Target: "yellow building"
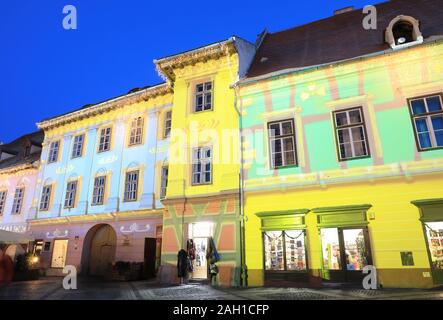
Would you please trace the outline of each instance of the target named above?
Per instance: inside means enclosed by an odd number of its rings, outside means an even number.
[[[209,276],[209,263],[207,254],[212,242],[221,257],[217,264],[219,272],[216,282],[222,285],[240,285],[242,260],[239,197],[240,170],[239,161],[239,116],[235,106],[235,92],[230,86],[243,76],[253,56],[255,49],[254,45],[235,37],[227,40],[190,51],[154,61],[158,70],[170,83],[174,90],[171,139],[169,153],[169,174],[167,194],[163,202],[166,208],[163,223],[163,236],[161,280],[167,282],[177,281],[177,254],[180,249],[188,250],[188,245],[195,249],[191,278],[197,280],[206,280]]]
[[[379,287],[431,287],[443,282],[443,56],[442,27],[435,9],[441,7],[439,1],[392,1],[377,5],[379,29],[367,31],[361,27],[362,14],[359,10],[343,12],[319,22],[266,35],[246,78],[238,84],[244,136],[243,163],[245,210],[246,263],[248,270],[248,285],[253,286],[282,284],[301,285],[323,285],[329,282],[362,282],[364,266],[376,266]]]

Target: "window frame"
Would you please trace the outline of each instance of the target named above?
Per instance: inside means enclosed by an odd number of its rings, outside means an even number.
[[[78,134],[73,137],[73,143],[71,153],[71,159],[74,159],[83,157],[84,146],[85,138],[86,137],[85,134]],[[78,139],[79,137],[83,137],[82,138],[81,142],[76,141],[77,137]],[[77,154],[76,151],[80,151],[80,154]],[[80,148],[78,147],[80,144]]]
[[[163,139],[166,139],[170,137],[172,126],[172,110],[169,110],[165,112],[163,126]],[[169,121],[169,127],[167,124]],[[168,116],[169,114],[169,118]]]
[[[0,215],[1,217],[4,213],[6,206],[7,200],[8,190],[0,190]]]
[[[97,153],[102,153],[110,151],[112,147],[112,141],[113,127],[111,126],[106,126],[98,129],[99,131],[98,138]],[[106,130],[109,129],[110,131],[108,137],[109,135],[109,141],[107,142],[108,146],[108,148],[106,149],[102,149],[101,146],[106,144],[106,142],[101,142],[102,138],[102,133],[104,129],[105,131],[105,138],[106,136]]]
[[[128,145],[129,147],[133,146],[142,145],[144,142],[144,136],[145,118],[142,116],[137,116],[133,118],[132,118],[130,122],[129,133]],[[139,123],[139,119],[140,121],[142,123]]]
[[[162,200],[166,198],[168,183],[169,169],[169,165],[163,165],[161,168],[160,173],[161,171],[160,178],[160,199],[162,199]],[[164,175],[165,169],[167,171],[166,178]]]
[[[20,186],[15,188],[13,203],[11,210],[11,215],[20,215],[23,208],[24,198],[25,200],[25,188],[24,186]],[[20,190],[21,192],[20,198],[17,198],[17,191]],[[17,203],[19,199],[21,203],[17,204]],[[17,207],[18,205],[18,209],[17,211]]]
[[[71,180],[73,181],[68,181],[66,185],[66,189],[64,201],[64,209],[71,209],[76,207],[76,200],[78,188],[78,180]],[[67,188],[71,185],[74,185],[75,187],[76,188],[72,189]],[[69,201],[72,200],[72,204],[69,204],[68,201]],[[69,199],[68,197],[69,194]]]
[[[49,144],[48,159],[47,163],[49,164],[58,162],[59,158],[60,149],[61,141],[59,140],[55,140],[57,141],[53,141]],[[57,148],[56,149],[52,146],[55,144],[57,144]],[[55,153],[55,160],[54,157],[54,151]]]
[[[197,147],[192,149],[191,154],[191,185],[193,186],[210,185],[213,183],[213,147],[211,146],[200,146],[202,147]],[[210,181],[201,182],[203,181],[201,179],[200,182],[194,182],[194,170],[194,165],[197,164],[193,161],[195,160],[199,160],[197,161],[201,162],[202,158],[195,159],[194,155],[196,151],[200,150],[200,155],[202,154],[201,150],[205,150],[209,149],[210,151],[210,158],[204,157],[205,163],[207,159],[209,159],[210,167]],[[197,173],[201,176],[200,177],[204,176],[207,172],[208,171],[202,170],[201,171]],[[202,169],[205,164],[207,163],[202,164],[200,163]]]
[[[140,171],[141,170],[138,169],[134,170],[126,171],[125,176],[124,193],[123,198],[123,202],[137,202],[138,200],[139,185],[140,175]],[[134,184],[134,181],[128,181],[129,176],[135,173],[137,174],[135,182],[135,190],[129,191],[127,189],[130,184]],[[135,193],[135,198],[128,198],[127,195],[131,193]]]
[[[437,146],[436,137],[431,118],[439,115],[443,117],[443,93],[438,93],[434,94],[429,94],[411,98],[407,98],[408,107],[415,140],[417,149],[419,152],[423,152],[435,150],[443,149],[443,146]],[[416,124],[416,119],[426,119],[426,123],[428,127],[428,129],[432,128],[432,131],[428,131],[431,145],[436,145],[429,148],[422,148],[420,142],[419,135]],[[437,111],[429,112],[427,98],[438,97],[440,98],[441,111]],[[417,100],[423,100],[426,108],[426,113],[415,115],[414,114],[412,106],[412,102]]]
[[[370,148],[369,137],[367,132],[366,123],[363,107],[361,106],[357,106],[344,109],[339,109],[332,112],[332,119],[334,127],[334,131],[338,161],[341,162],[356,160],[362,159],[371,158],[371,153]],[[347,158],[342,158],[340,150],[340,146],[341,142],[338,134],[339,130],[349,129],[351,142],[352,153],[355,154],[354,147],[354,143],[352,135],[352,129],[357,127],[362,127],[363,129],[364,139],[366,150],[367,155],[349,157]],[[359,110],[361,119],[360,123],[349,124],[349,113],[355,110]],[[340,113],[346,113],[347,115],[348,125],[337,126],[337,120],[336,115]]]
[[[214,109],[214,82],[211,78],[211,80],[202,80],[194,83],[193,90],[193,104],[192,102],[193,110],[192,108],[193,113],[200,113],[208,111],[213,111]],[[201,94],[202,96],[203,94],[203,99],[202,110],[197,111],[197,96]],[[209,109],[205,109],[205,104],[206,96],[210,93],[211,95],[211,106]],[[203,90],[201,93],[197,91],[197,87],[201,85],[203,85]],[[206,90],[206,86],[207,84],[211,84],[211,88],[210,90]]]
[[[41,194],[39,207],[39,211],[49,211],[50,206],[51,202],[52,189],[52,185],[44,185],[42,188],[42,192]],[[47,188],[49,188],[49,191],[46,195],[45,190]],[[43,200],[43,197],[45,197],[48,199]],[[42,208],[42,204],[47,204],[43,207]]]
[[[107,177],[106,175],[99,175],[101,176],[96,176],[94,179],[93,190],[91,202],[91,206],[99,206],[104,204],[105,202],[106,189]],[[101,202],[97,202],[93,200],[96,199],[100,196],[96,194],[96,190],[99,188],[104,190],[103,191],[102,196],[101,194],[102,199]],[[96,184],[98,179],[103,179],[103,184],[98,186]]]
[[[298,162],[297,147],[297,143],[295,126],[295,122],[293,118],[286,119],[278,120],[267,122],[266,126],[268,142],[268,147],[269,163],[271,170],[275,170],[294,167],[298,167],[299,163]],[[272,149],[272,140],[276,140],[278,139],[282,141],[287,137],[291,137],[293,141],[293,146],[294,150],[292,150],[294,153],[294,164],[291,164],[279,166],[275,166],[274,163]],[[292,130],[292,134],[282,134],[278,136],[270,136],[270,126],[276,124],[280,124],[280,129],[282,129],[282,123],[291,121]],[[290,151],[281,151],[282,157],[282,163],[286,159],[283,157],[284,153]],[[283,142],[282,145],[283,148]]]

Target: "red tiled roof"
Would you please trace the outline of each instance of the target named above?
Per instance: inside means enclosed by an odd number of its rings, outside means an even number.
[[[325,64],[361,56],[382,51],[391,48],[384,40],[384,33],[391,20],[400,15],[411,16],[420,21],[420,29],[425,39],[431,36],[443,35],[443,0],[393,0],[376,5],[378,17],[378,30],[365,30],[361,24],[365,16],[362,9],[347,12],[301,26],[274,33],[268,33],[262,43],[247,74],[248,78],[259,76],[285,69],[300,68]]]

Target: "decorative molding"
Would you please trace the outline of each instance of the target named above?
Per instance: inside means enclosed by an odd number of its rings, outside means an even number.
[[[151,230],[151,226],[148,224],[144,225],[143,228],[139,228],[139,225],[136,223],[134,223],[130,225],[128,229],[123,226],[120,227],[120,232],[124,234],[141,233],[149,232]]]
[[[69,233],[69,231],[67,230],[62,231],[57,228],[51,233],[49,232],[46,233],[46,238],[50,239],[59,238],[64,238],[68,237]]]

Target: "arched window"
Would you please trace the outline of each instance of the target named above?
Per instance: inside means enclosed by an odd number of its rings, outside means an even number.
[[[419,21],[414,18],[409,16],[405,16],[401,15],[393,19],[386,30],[385,37],[385,41],[394,49],[421,43],[423,42],[423,37],[420,31],[419,26]]]

